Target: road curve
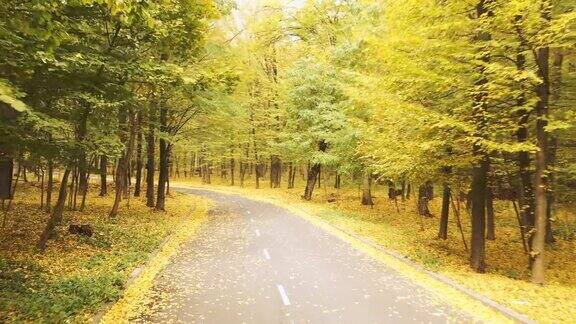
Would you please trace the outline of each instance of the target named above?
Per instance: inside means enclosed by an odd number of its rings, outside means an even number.
[[[466,314],[438,301],[431,292],[419,286],[384,264],[371,258],[343,241],[284,209],[273,204],[251,200],[240,196],[199,189],[181,188],[177,191],[208,197],[216,202],[215,208],[209,213],[209,218],[196,237],[187,244],[155,280],[154,290],[159,296],[158,300],[150,305],[149,315],[140,319],[149,322],[216,323],[425,323],[472,322],[472,318]]]

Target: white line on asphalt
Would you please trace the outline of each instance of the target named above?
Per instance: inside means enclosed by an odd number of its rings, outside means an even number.
[[[291,305],[290,301],[282,285],[277,285],[278,290],[282,300],[285,306],[287,306]]]
[[[257,228],[255,231],[257,237],[259,237],[260,236],[260,232]]]
[[[267,249],[263,249],[263,253],[266,259],[270,260],[270,256]]]

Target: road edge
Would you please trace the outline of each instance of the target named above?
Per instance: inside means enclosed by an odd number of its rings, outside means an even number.
[[[184,243],[191,239],[206,219],[206,214],[210,207],[209,199],[196,196],[197,200],[193,202],[190,208],[189,217],[180,224],[177,229],[171,231],[164,239],[161,243],[150,255],[146,262],[135,268],[130,275],[127,281],[126,286],[120,298],[115,302],[109,304],[92,318],[92,323],[128,323],[131,315],[139,313],[137,309],[143,306],[141,302],[133,303],[133,300],[146,294],[152,286],[155,276],[161,272]]]
[[[442,274],[428,270],[423,266],[411,260],[399,253],[385,247],[370,239],[357,234],[347,229],[325,220],[317,216],[313,215],[299,207],[290,206],[274,198],[249,196],[241,192],[201,186],[179,186],[176,188],[204,190],[226,194],[238,195],[248,199],[269,203],[282,208],[307,221],[313,225],[330,234],[332,234],[343,240],[347,243],[353,245],[351,242],[333,232],[336,231],[343,235],[358,241],[378,251],[410,268],[435,280],[461,293],[478,302],[502,315],[508,319],[518,323],[532,324],[537,322],[529,317],[497,302],[484,295],[464,286]],[[437,293],[429,287],[419,284],[434,293]],[[368,251],[359,250],[373,257]],[[395,270],[402,274],[399,270],[392,267]],[[323,227],[329,227],[330,229]]]

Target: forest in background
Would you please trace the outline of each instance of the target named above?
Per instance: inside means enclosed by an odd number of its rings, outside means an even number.
[[[129,210],[130,196],[144,196],[146,206],[164,211],[171,178],[199,176],[208,185],[216,176],[235,186],[299,189],[301,199],[312,200],[321,186],[361,189],[358,205],[373,206],[373,186],[384,186],[391,203],[413,201],[414,212],[427,219],[437,215],[438,240],[461,239],[448,233],[450,218],[469,213],[471,222],[461,224],[471,235],[464,238],[471,270],[481,273],[493,265],[486,263],[486,241],[497,240],[495,204],[509,202],[532,283],[546,284],[547,251],[555,249],[558,236],[573,245],[576,222],[571,211],[576,204],[576,108],[576,4],[570,0],[485,0],[446,2],[430,0],[314,1],[287,4],[276,0],[244,2],[176,0],[144,1],[128,0],[0,1],[0,195],[4,220],[26,216],[13,214],[12,200],[28,177],[37,177],[39,207],[47,213],[40,236],[31,238],[38,252],[48,249],[50,240],[64,226],[63,213],[88,209],[90,187],[100,196],[112,195],[107,221],[113,222]],[[560,233],[557,218],[559,212],[571,214]],[[435,197],[439,198],[439,213],[432,213],[429,203]],[[328,202],[341,197],[324,195]],[[422,225],[414,223],[415,236]]]

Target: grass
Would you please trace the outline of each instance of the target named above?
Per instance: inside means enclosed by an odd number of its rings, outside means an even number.
[[[440,199],[434,199],[431,203],[431,211],[436,217],[422,218],[417,215],[414,199],[399,203],[399,212],[387,196],[387,188],[383,186],[374,186],[375,206],[369,207],[360,205],[360,192],[356,187],[337,190],[330,188],[317,188],[312,202],[304,202],[301,198],[303,183],[297,184],[297,189],[269,189],[265,180],[263,189],[253,189],[253,183],[247,182],[245,188],[231,187],[223,179],[213,179],[211,187],[239,193],[249,196],[270,199],[287,206],[294,206],[325,223],[344,228],[401,254],[431,270],[441,273],[463,285],[540,322],[551,323],[573,323],[576,319],[576,271],[574,234],[576,230],[576,217],[567,209],[558,210],[554,226],[557,242],[547,249],[547,283],[543,288],[529,283],[530,274],[527,265],[527,257],[523,250],[513,209],[505,202],[496,202],[496,241],[487,241],[487,271],[483,274],[474,273],[468,266],[468,256],[452,214],[449,225],[449,240],[437,240]],[[465,212],[462,216],[465,237],[468,244],[470,237],[470,218]],[[198,179],[180,181],[197,186],[201,185]],[[326,197],[334,195],[338,199],[333,203],[326,203]]]
[[[39,189],[28,182],[19,188],[0,240],[0,322],[87,322],[107,304],[118,300],[123,294],[128,279],[133,270],[148,259],[150,255],[177,226],[190,220],[190,208],[200,200],[189,195],[175,194],[167,200],[167,212],[155,212],[145,206],[145,200],[131,197],[128,208],[124,200],[118,217],[113,220],[108,220],[108,213],[112,204],[113,192],[105,197],[97,197],[97,187],[91,187],[85,211],[65,211],[63,225],[57,228],[57,235],[49,241],[45,254],[39,254],[36,249],[36,243],[49,215],[39,209]],[[94,235],[90,238],[70,234],[66,231],[69,223],[93,225]]]

